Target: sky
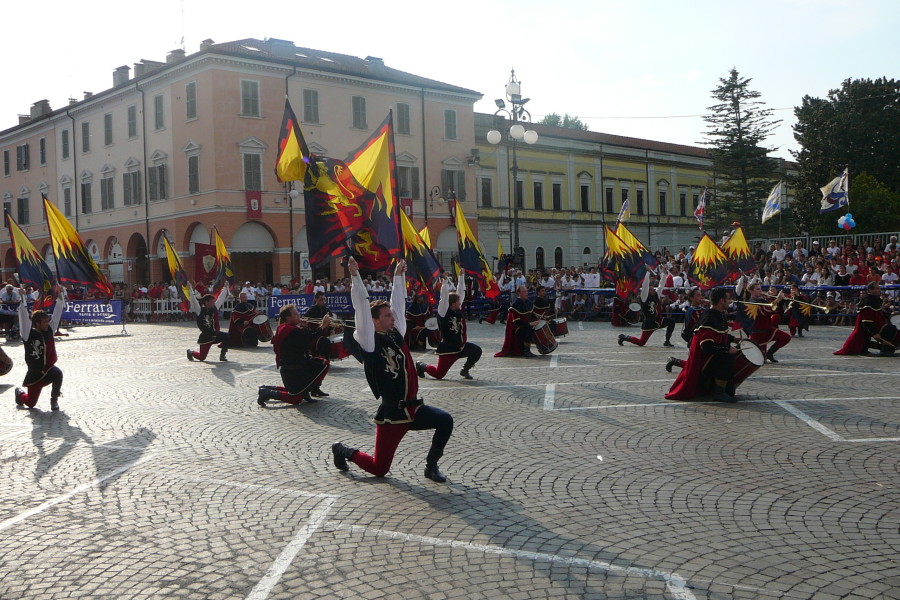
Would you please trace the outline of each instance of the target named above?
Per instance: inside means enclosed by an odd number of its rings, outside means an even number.
[[[202,40],[210,38],[218,43],[246,38],[293,40],[295,45],[363,57],[380,56],[388,66],[483,93],[474,110],[492,114],[514,67],[534,121],[551,112],[578,116],[594,131],[696,146],[705,140],[706,125],[702,117],[714,103],[710,93],[735,67],[781,122],[765,144],[776,149],[771,155],[790,159],[799,148],[793,137],[793,110],[805,95],[824,97],[848,78],[900,78],[900,0],[749,0],[560,0],[554,3],[529,0],[460,0],[450,3],[425,0],[342,1],[333,3],[257,0],[247,5],[253,12],[231,10],[238,3],[204,0],[154,0],[152,5],[103,0],[43,0],[38,11],[31,4],[5,2],[0,5],[0,21],[7,25],[0,40],[3,50],[0,131],[16,125],[18,114],[27,114],[35,100],[48,99],[54,110],[89,91],[96,93],[112,87],[112,70],[144,59],[161,60],[174,48],[196,53]]]

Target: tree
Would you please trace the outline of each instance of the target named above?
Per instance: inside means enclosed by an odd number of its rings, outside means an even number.
[[[589,129],[588,125],[580,120],[577,116],[571,116],[566,113],[562,118],[558,113],[550,113],[543,118],[539,123],[545,125],[569,128],[586,131]]]
[[[799,166],[794,202],[791,209],[800,233],[827,233],[832,231],[834,223],[833,213],[818,214],[822,196],[819,188],[838,175],[845,167],[850,169],[851,205],[849,212],[856,216],[856,188],[854,179],[865,171],[873,179],[863,186],[866,190],[883,189],[888,192],[900,192],[900,168],[897,150],[900,145],[900,82],[881,78],[874,81],[868,79],[844,80],[840,89],[829,91],[827,100],[804,95],[801,106],[794,109],[797,122],[794,126],[794,136],[802,149],[794,154]],[[861,227],[866,227],[868,231],[886,231],[884,228],[868,229],[878,221],[858,221]]]
[[[851,203],[845,210],[826,213],[821,217],[826,218],[829,231],[833,231],[837,224],[837,219],[847,213],[851,213],[857,225],[852,231],[856,233],[874,233],[900,230],[900,191],[890,189],[885,185],[881,183],[873,176],[864,171],[850,181],[849,192]]]
[[[764,103],[756,99],[762,94],[749,88],[750,78],[741,78],[738,70],[733,68],[727,79],[720,79],[720,85],[710,92],[717,103],[707,109],[712,112],[703,118],[707,122],[706,145],[711,146],[710,153],[713,163],[716,179],[714,206],[709,211],[714,219],[710,225],[717,230],[726,228],[734,219],[740,221],[750,237],[760,231],[761,214],[768,192],[777,180],[777,162],[766,155],[774,149],[762,145],[780,121],[771,119],[772,110],[763,108]]]

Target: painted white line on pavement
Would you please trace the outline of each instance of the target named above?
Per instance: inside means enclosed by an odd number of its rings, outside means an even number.
[[[544,410],[554,410],[555,384],[547,384],[543,404]]]
[[[675,572],[668,572],[647,568],[617,565],[606,562],[521,550],[510,549],[500,546],[480,544],[422,536],[361,526],[330,522],[325,525],[326,529],[348,530],[355,533],[372,534],[380,537],[440,547],[460,548],[465,550],[510,557],[538,562],[548,562],[573,567],[592,569],[604,572],[632,575],[665,581],[668,591],[678,600],[695,600],[695,596],[687,587],[687,581]]]
[[[558,365],[559,360],[559,356],[558,354],[554,354],[551,358],[550,368],[556,368]]]
[[[792,414],[823,435],[834,441],[847,441],[843,437],[820,423],[802,411],[792,406],[787,401],[779,400],[774,402],[788,412]]]
[[[584,329],[584,325],[583,321],[579,321],[578,327],[579,331],[583,331]]]
[[[76,495],[100,484],[107,480],[123,473],[143,462],[150,459],[150,456],[144,456],[119,468],[102,477],[85,484],[79,486],[62,495],[52,499],[7,520],[0,522],[0,531],[19,523],[56,505],[63,502]]]
[[[271,565],[262,578],[248,595],[246,600],[263,600],[267,598],[295,557],[303,548],[312,535],[321,527],[336,500],[335,498],[325,498],[311,514],[309,520],[297,533]]]

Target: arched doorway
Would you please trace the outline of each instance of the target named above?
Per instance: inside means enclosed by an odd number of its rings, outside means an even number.
[[[259,282],[273,282],[279,279],[274,272],[274,252],[276,245],[273,235],[268,228],[258,222],[246,222],[234,234],[228,247],[232,260],[236,280]]]
[[[142,235],[138,233],[134,233],[130,237],[126,246],[126,269],[130,272],[126,279],[131,282],[143,285],[148,284],[150,279],[149,268],[147,244]]]

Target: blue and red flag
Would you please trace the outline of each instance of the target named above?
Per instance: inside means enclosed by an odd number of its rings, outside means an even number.
[[[603,279],[615,285],[617,296],[623,299],[627,299],[629,295],[637,292],[643,280],[643,275],[637,276],[638,271],[646,272],[646,266],[640,255],[620,238],[608,225],[604,225],[607,249],[600,263],[600,271]]]
[[[757,271],[757,265],[750,250],[749,246],[741,226],[737,226],[731,236],[720,247],[738,269],[730,276],[730,280],[734,281],[742,274],[749,275]]]
[[[298,120],[286,98],[283,119],[279,134],[278,149],[276,160],[275,172],[277,179],[280,183],[291,181],[304,181],[308,165],[310,161],[310,152],[300,129]]]
[[[434,289],[440,278],[441,267],[431,250],[415,229],[414,225],[405,212],[400,211],[401,226],[403,235],[404,254],[407,264],[406,278],[408,286],[411,291],[422,294],[429,303],[434,303]]]
[[[731,276],[737,269],[725,253],[708,234],[704,233],[700,240],[689,264],[687,274],[689,281],[703,290],[709,289],[723,284],[729,280]]]

